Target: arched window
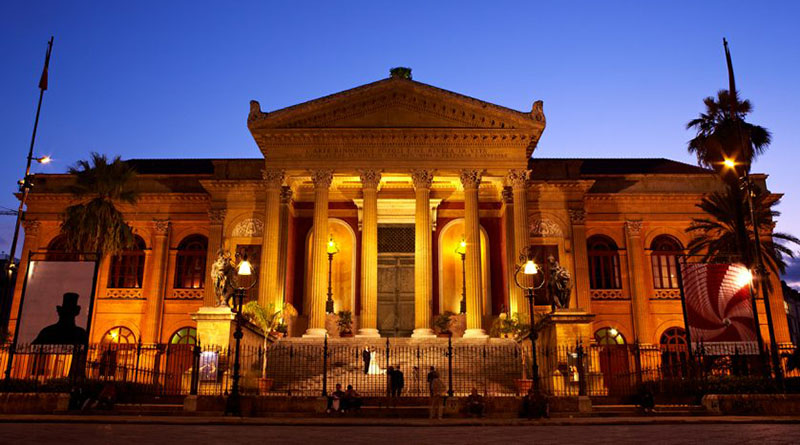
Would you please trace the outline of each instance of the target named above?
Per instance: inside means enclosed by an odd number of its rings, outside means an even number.
[[[101,344],[135,344],[136,340],[135,336],[131,330],[123,326],[117,326],[108,330],[104,335],[101,340]]]
[[[600,328],[595,333],[595,339],[598,345],[606,346],[617,345],[625,345],[626,343],[624,336],[615,328]]]
[[[606,236],[592,236],[587,242],[590,273],[590,285],[592,289],[621,289],[620,269],[618,249],[614,241],[607,237]]]
[[[678,377],[686,375],[686,369],[688,361],[688,350],[685,330],[679,327],[672,327],[665,330],[660,339],[660,346],[662,354],[662,371],[665,376]]]
[[[108,288],[141,288],[143,280],[145,257],[145,243],[140,237],[136,236],[134,248],[126,250],[111,258]]]
[[[170,340],[170,344],[177,345],[177,344],[184,345],[196,345],[197,333],[196,328],[192,327],[185,327],[179,329],[172,335]]]
[[[208,242],[206,237],[201,235],[193,235],[183,239],[178,247],[176,258],[175,289],[199,289],[204,288],[204,284]]]
[[[677,256],[683,253],[682,248],[679,242],[670,236],[664,235],[660,235],[654,239],[651,245],[652,254],[651,255],[654,289],[678,289],[677,266]]]

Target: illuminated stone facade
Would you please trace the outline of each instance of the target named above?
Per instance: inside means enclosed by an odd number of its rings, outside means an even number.
[[[721,187],[713,172],[665,159],[530,159],[546,124],[541,102],[534,102],[529,112],[514,111],[397,76],[277,111],[262,112],[257,102],[251,103],[247,124],[264,157],[257,159],[130,160],[140,174],[137,186],[142,198],[135,207],[122,207],[145,247],[127,262],[142,270],[112,270],[113,258],[106,258],[100,268],[91,340],[100,341],[107,330],[120,326],[130,329],[138,342],[168,342],[179,329],[215,318],[209,308],[217,304],[208,273],[219,249],[246,253],[258,266],[259,283],[249,296],[265,304],[292,303],[301,314],[291,327],[292,336],[333,334],[325,309],[328,287],[328,258],[325,246],[331,236],[340,247],[332,262],[331,281],[335,310],[352,310],[358,336],[398,335],[431,336],[434,317],[444,311],[459,312],[465,286],[465,337],[484,337],[501,311],[528,313],[525,297],[513,284],[513,271],[520,249],[529,243],[538,246],[541,263],[551,254],[575,277],[570,307],[595,315],[590,329],[614,328],[627,342],[658,343],[666,329],[684,326],[680,301],[669,259],[689,242],[685,229],[699,212],[695,206],[704,194]],[[60,213],[70,201],[64,187],[71,181],[69,175],[37,175],[35,192],[30,196],[23,260],[30,252],[56,248]],[[790,341],[780,293],[771,300],[778,342]],[[111,287],[118,273],[138,274],[124,287]],[[462,238],[467,244],[464,262],[455,251]],[[20,279],[12,312],[13,327],[22,284]],[[322,227],[322,236],[315,236],[314,227]]]

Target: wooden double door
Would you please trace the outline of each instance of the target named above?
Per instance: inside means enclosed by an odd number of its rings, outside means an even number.
[[[414,299],[415,295],[414,282],[414,253],[378,253],[378,292],[377,323],[380,334],[385,337],[397,337],[410,336],[414,328]]]

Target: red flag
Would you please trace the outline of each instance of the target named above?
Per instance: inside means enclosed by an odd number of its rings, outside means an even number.
[[[39,84],[39,88],[43,91],[47,90],[48,84],[48,70],[53,41],[52,35],[48,45],[48,49],[47,49],[45,62],[42,74],[40,80]]]

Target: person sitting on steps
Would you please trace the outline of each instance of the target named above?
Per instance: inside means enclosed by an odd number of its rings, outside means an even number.
[[[473,387],[470,394],[467,399],[466,406],[468,416],[484,417],[485,405],[484,398],[479,394],[477,389]]]
[[[362,406],[363,402],[361,397],[354,389],[352,385],[348,385],[343,397],[342,402],[342,410],[346,412],[356,410],[360,410]]]
[[[327,413],[337,412],[341,412],[343,408],[342,405],[343,398],[345,397],[345,393],[342,390],[342,384],[337,383],[335,387],[335,391],[328,397],[328,404]]]

